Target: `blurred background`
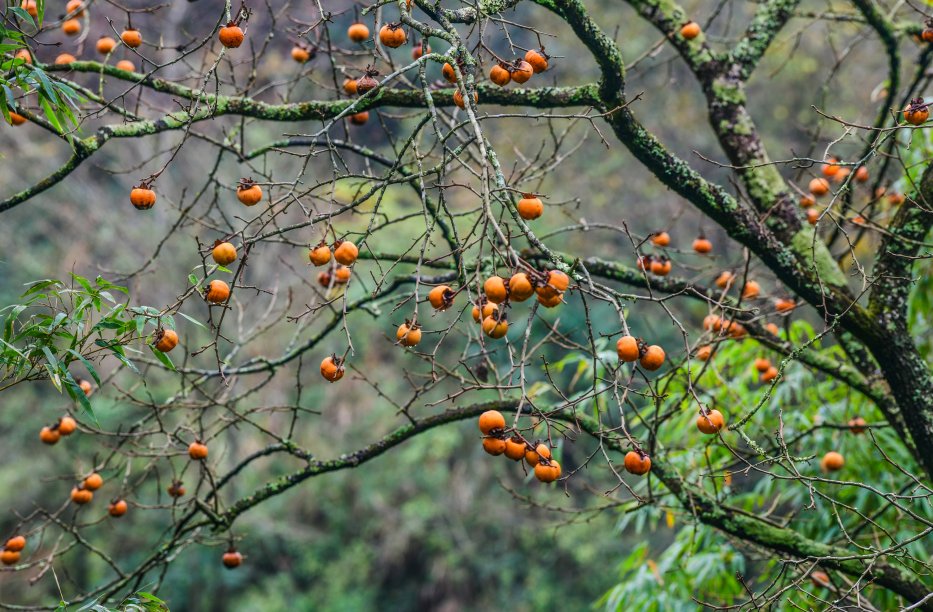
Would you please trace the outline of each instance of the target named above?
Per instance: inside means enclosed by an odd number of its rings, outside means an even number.
[[[174,610],[455,610],[621,607],[618,585],[679,583],[655,609],[694,609],[690,595],[716,597],[719,577],[756,562],[660,507],[633,510],[604,495],[615,481],[604,462],[593,462],[565,487],[544,487],[502,460],[484,456],[473,421],[433,430],[356,469],[316,477],[240,517],[234,529],[246,561],[238,571],[226,572],[218,562],[225,543],[214,539],[181,551],[156,591]],[[132,303],[162,307],[175,301],[201,259],[195,248],[221,236],[218,227],[237,227],[239,210],[232,191],[242,175],[287,182],[300,174],[303,160],[275,152],[246,166],[218,153],[204,140],[190,139],[156,184],[160,203],[142,215],[127,202],[130,187],[162,166],[181,135],[168,131],[150,138],[111,141],[62,183],[0,217],[0,306],[16,303],[27,282],[76,274],[119,281],[127,277]],[[603,141],[586,121],[510,118],[484,124],[506,172],[553,145],[553,130],[568,130],[562,149],[573,153],[526,184],[547,196],[548,213],[534,227],[538,234],[581,223],[626,224],[636,236],[667,229],[680,256],[674,273],[705,282],[743,261],[741,250],[646,172],[599,120]],[[814,107],[860,124],[874,121],[886,63],[879,44],[851,23],[792,20],[750,83],[750,107],[774,158],[815,155],[842,133],[836,124],[821,123]],[[622,2],[586,2],[602,26],[620,42],[630,67],[628,89],[635,113],[667,146],[710,178],[729,185],[729,173],[701,157],[725,162],[707,122],[702,92],[661,37]],[[29,383],[3,392],[0,435],[7,459],[0,467],[0,486],[7,492],[0,516],[0,533],[10,531],[20,515],[63,503],[73,479],[106,454],[106,440],[82,435],[49,449],[39,444],[37,430],[74,406],[48,383]],[[302,419],[295,438],[319,458],[336,457],[367,445],[405,422],[393,407],[350,373],[340,385],[322,384],[316,371],[320,356],[346,347],[339,329],[321,349],[279,371],[248,403],[249,407],[294,402],[318,413]],[[325,54],[302,67],[288,57],[297,30],[319,18],[311,3],[254,4],[247,32],[250,50],[261,50],[256,64],[220,62],[220,75],[251,75],[250,91],[267,103],[337,98]],[[283,321],[253,340],[237,359],[281,354],[299,328],[284,320],[312,299],[313,270],[307,267],[306,248],[322,237],[318,228],[307,228],[253,249],[244,281],[275,293],[236,296],[236,318],[227,319],[233,335],[248,329],[270,306]],[[353,313],[354,367],[366,372],[389,397],[404,398],[411,388],[401,372],[425,365],[400,351],[389,338],[405,312]],[[0,127],[0,189],[5,197],[47,176],[70,155],[66,145],[34,125]],[[133,25],[166,49],[143,48],[148,58],[163,62],[209,33],[223,13],[221,1],[198,0],[133,14]],[[51,575],[30,585],[21,574],[0,573],[0,602],[50,606],[110,577],[106,564],[77,552],[63,555]],[[524,2],[505,17],[543,31],[552,68],[527,86],[584,84],[598,77],[590,56],[547,11]],[[169,526],[165,513],[138,507],[121,521],[102,521],[82,533],[121,564],[139,562]],[[93,59],[96,37],[122,29],[126,16],[113,5],[93,3],[82,44],[53,31],[40,35],[35,54],[44,63],[63,51]],[[241,140],[249,150],[291,134],[314,133],[321,123],[265,123],[228,117],[198,125],[200,133]],[[568,254],[634,262],[632,245],[622,233],[596,229],[555,234],[547,244]],[[129,399],[144,384],[125,371],[91,399],[102,428],[111,430],[146,410]],[[415,111],[387,108],[374,111],[367,126],[334,126],[335,135],[386,152],[385,127],[403,139],[421,115]],[[684,340],[658,304],[636,304],[627,315],[639,322],[639,334],[684,357]],[[293,458],[279,457],[254,463],[228,491],[231,501],[302,464]],[[707,30],[714,45],[736,40],[754,3],[731,2]],[[172,108],[171,98],[126,91],[127,83],[108,81],[104,92],[148,117]],[[384,253],[406,250],[424,222],[417,217],[373,240]],[[416,213],[422,205],[408,187],[389,188],[379,207],[388,216]],[[570,390],[586,362],[556,348],[547,349],[560,384]],[[229,429],[214,460],[221,467],[262,445]],[[584,308],[577,298],[546,317],[583,341]],[[328,1],[335,44],[350,49],[344,33],[359,6]],[[687,564],[651,565],[672,546],[709,551],[720,565],[711,568],[700,556]],[[203,62],[198,54],[157,74],[186,80],[211,62],[219,47],[213,40]],[[151,370],[144,391],[161,402],[177,391],[176,377]],[[209,340],[205,331],[178,318],[183,348],[191,353]],[[595,449],[585,441],[563,447],[565,466],[579,465]],[[309,184],[330,177],[330,161],[312,158],[303,178]],[[615,312],[598,304],[589,316],[611,334],[619,328]],[[690,255],[690,242],[702,232],[715,243],[716,258]],[[181,211],[202,190],[207,191],[190,214],[211,220],[172,228]],[[674,311],[697,330],[703,306],[673,301]],[[161,483],[149,482],[134,501],[152,504],[172,475],[164,468]],[[499,24],[484,31],[485,42],[505,57],[510,54]],[[466,189],[448,192],[453,211],[474,209],[475,197]],[[174,358],[187,367],[212,368],[211,351]],[[446,388],[415,402],[416,415],[432,413]],[[369,216],[356,213],[339,222],[342,231],[363,231]],[[121,117],[105,112],[82,125],[84,135]],[[694,1],[685,7],[704,26],[713,6]],[[780,295],[777,285],[752,263],[752,270],[768,296]],[[519,46],[537,47],[533,34],[513,28],[508,32]],[[360,70],[372,57],[360,51],[338,59]],[[862,148],[851,136],[832,149],[839,157]],[[185,314],[205,322],[208,307],[191,300]],[[363,262],[354,271],[357,278],[381,277],[374,264]],[[339,203],[351,200],[355,186],[341,182],[334,195]],[[783,171],[805,185],[812,171],[784,167]],[[96,89],[97,75],[62,75]],[[427,331],[442,329],[421,306]],[[390,52],[401,63],[407,61],[410,46]],[[175,457],[170,467],[182,474],[187,458]],[[349,289],[357,297],[373,287],[364,282]],[[300,211],[291,210],[281,224],[300,222]],[[482,113],[517,112],[480,104]],[[491,399],[491,394],[473,394],[461,402]],[[65,10],[50,2],[49,21]],[[303,340],[316,328],[314,323],[297,333]],[[111,60],[134,58],[121,48]],[[429,77],[440,78],[439,65],[429,66]],[[307,383],[299,399],[295,378]]]

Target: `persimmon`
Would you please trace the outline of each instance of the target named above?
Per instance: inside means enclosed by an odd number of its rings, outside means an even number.
[[[296,62],[302,64],[306,63],[312,59],[312,52],[305,44],[298,43],[291,49],[290,54],[291,58]]]
[[[459,88],[453,95],[453,101],[455,105],[461,109],[465,109],[465,104],[463,96]],[[475,90],[473,93],[473,98],[474,104],[478,103],[479,98],[478,94]]]
[[[57,430],[63,436],[69,436],[76,430],[77,426],[75,419],[70,416],[66,415],[59,419]]]
[[[188,455],[193,460],[200,461],[206,459],[208,456],[208,447],[199,441],[193,441],[188,448]]]
[[[60,433],[56,427],[45,426],[40,431],[39,437],[41,442],[48,445],[54,445],[60,440]]]
[[[906,201],[906,196],[902,193],[896,192],[892,192],[886,196],[887,203],[894,206],[898,206],[902,204]]]
[[[511,277],[508,282],[508,294],[510,302],[524,302],[535,294],[534,288],[527,274],[523,272],[518,272]]]
[[[518,437],[514,436],[505,440],[505,447],[504,452],[505,456],[514,461],[519,461],[525,457],[526,445],[525,441]]]
[[[16,126],[21,125],[27,121],[25,117],[15,112],[11,111],[9,113],[10,117],[10,121],[11,125]]]
[[[387,47],[392,48],[397,48],[405,44],[407,40],[406,33],[401,23],[389,23],[382,26],[379,32],[379,38],[381,43]]]
[[[430,46],[427,43],[419,42],[414,45],[412,49],[411,56],[413,60],[418,60],[424,55],[431,52]]]
[[[63,33],[69,36],[77,35],[81,30],[82,27],[80,21],[73,18],[65,20],[62,24],[62,29]]]
[[[551,296],[546,296],[539,293],[536,296],[537,300],[543,307],[548,308],[554,308],[560,305],[563,302],[562,295],[563,294],[557,293]]]
[[[806,210],[806,216],[807,220],[810,225],[816,225],[820,217],[820,213],[815,208],[811,208]]]
[[[486,410],[478,417],[478,426],[483,435],[488,436],[503,431],[507,425],[503,414],[497,410]]]
[[[20,7],[27,12],[30,16],[34,18],[38,17],[38,8],[36,0],[23,0]]]
[[[99,489],[103,486],[104,482],[103,478],[99,474],[95,472],[87,476],[83,481],[83,488],[91,491],[95,491]]]
[[[693,21],[689,21],[681,27],[680,33],[683,38],[687,40],[691,40],[696,38],[700,35],[701,31],[700,25]]]
[[[10,551],[19,552],[25,549],[26,543],[26,539],[23,535],[18,535],[8,539],[4,545],[4,549]]]
[[[929,118],[930,112],[928,107],[924,102],[923,98],[917,98],[910,101],[910,102],[903,112],[904,120],[913,125],[920,125],[926,122]]]
[[[367,68],[363,75],[356,82],[356,93],[361,96],[377,87],[379,83],[374,77],[378,76],[379,72],[371,67],[367,67]]]
[[[833,176],[833,181],[836,183],[843,183],[846,179],[851,173],[850,169],[846,167],[840,167],[839,171]]]
[[[212,257],[215,262],[216,263],[222,266],[226,266],[234,262],[237,258],[237,251],[233,243],[217,241],[212,251]]]
[[[121,517],[125,515],[128,509],[128,503],[124,500],[120,499],[113,502],[109,504],[108,509],[109,515],[116,518]]]
[[[115,66],[117,69],[122,70],[128,72],[135,72],[135,66],[132,61],[128,60],[122,60],[117,62]]]
[[[722,326],[722,318],[714,314],[710,314],[703,318],[703,328],[708,331],[719,331]]]
[[[715,280],[714,282],[717,287],[721,289],[725,289],[731,285],[734,280],[735,276],[732,272],[728,271],[723,271]]]
[[[144,182],[131,190],[130,197],[131,204],[138,210],[147,210],[152,208],[156,201],[156,195],[148,183]]]
[[[502,87],[506,86],[511,80],[511,76],[509,70],[500,63],[498,63],[490,69],[489,76],[490,81],[499,86]]]
[[[472,309],[472,316],[475,322],[480,323],[486,318],[490,316],[494,316],[498,309],[498,305],[489,301],[485,301],[482,306],[482,310],[478,305],[474,305]]]
[[[560,294],[567,290],[569,286],[570,280],[569,276],[560,270],[550,270],[547,276],[546,285],[536,289],[539,294],[545,297],[550,297],[556,294]]]
[[[91,502],[93,499],[93,492],[85,488],[73,487],[70,496],[72,502],[78,505],[84,505]]]
[[[821,171],[824,176],[829,178],[834,176],[840,169],[840,167],[837,162],[839,161],[834,158],[830,158],[827,162],[823,163]]]
[[[112,37],[104,36],[99,39],[96,43],[96,49],[99,54],[106,55],[111,53],[116,46],[116,41]]]
[[[215,303],[223,303],[230,297],[230,288],[228,284],[222,280],[216,279],[211,281],[206,288],[205,297],[208,302]]]
[[[829,451],[822,457],[820,464],[821,469],[825,472],[837,471],[842,469],[845,463],[843,455],[835,451]]]
[[[326,265],[331,261],[332,255],[331,248],[323,241],[315,247],[309,250],[309,258],[312,264],[318,267]]]
[[[84,16],[84,4],[82,0],[69,0],[66,5],[66,14],[76,18]]]
[[[167,487],[167,492],[171,497],[176,498],[181,497],[185,495],[186,491],[181,481],[175,480]]]
[[[778,368],[771,366],[760,374],[759,380],[763,383],[769,383],[775,380],[779,373]]]
[[[724,325],[724,329],[728,335],[732,338],[736,339],[743,338],[747,334],[747,330],[742,324],[737,321],[730,321]]]
[[[525,456],[525,461],[532,467],[537,466],[540,460],[539,456],[535,449],[530,446],[526,445]]]
[[[222,564],[228,569],[233,569],[241,565],[243,560],[242,554],[234,549],[230,549],[222,555]]]
[[[537,50],[528,50],[523,59],[532,66],[534,73],[542,73],[548,69],[550,56],[543,49]]]
[[[351,277],[351,269],[346,266],[340,265],[335,268],[334,273],[334,279],[337,284],[347,284]]]
[[[540,461],[534,468],[534,473],[536,478],[543,483],[548,483],[553,482],[560,478],[561,474],[561,468],[559,462],[551,460],[546,463]]]
[[[247,206],[253,206],[262,200],[263,194],[261,187],[252,180],[244,178],[237,184],[237,197],[240,202]]]
[[[762,357],[758,357],[760,358],[756,358],[753,364],[754,369],[760,373],[766,371],[773,366],[769,359]]]
[[[505,301],[508,295],[508,292],[505,280],[497,275],[493,275],[484,281],[483,289],[487,300],[492,303],[499,304]]]
[[[821,588],[825,588],[830,586],[830,579],[827,573],[819,570],[815,570],[810,573],[810,579],[814,586]]]
[[[701,411],[696,420],[696,425],[699,431],[705,434],[711,435],[716,433],[723,429],[725,425],[724,416],[717,410],[713,409],[705,413]]]
[[[625,470],[632,474],[639,475],[643,475],[650,471],[651,466],[651,462],[650,458],[647,454],[633,450],[625,454],[624,461],[624,466]]]
[[[808,195],[804,195],[800,197],[799,202],[800,207],[806,209],[811,207],[815,205],[816,201],[812,196]]]
[[[695,240],[693,242],[693,250],[703,255],[712,252],[713,248],[713,243],[708,239],[704,236],[700,236]]]
[[[154,347],[158,350],[163,353],[169,352],[177,346],[179,338],[176,332],[171,329],[160,329],[156,334]]]
[[[440,285],[429,290],[428,300],[435,310],[446,310],[452,305],[455,295],[449,286],[445,285]]]
[[[857,182],[867,182],[870,176],[869,170],[865,166],[861,166],[856,169],[854,177]]]
[[[417,345],[421,340],[422,332],[419,325],[406,320],[405,323],[399,325],[396,335],[398,342],[404,346],[409,347]]]
[[[650,371],[654,371],[660,368],[663,364],[666,356],[663,348],[657,345],[650,345],[645,348],[639,360],[639,364],[644,368]]]
[[[746,299],[754,299],[760,296],[760,284],[753,280],[748,280],[744,286],[742,292],[742,297]]]
[[[27,64],[33,64],[32,56],[29,50],[24,48],[17,51],[14,57],[17,59],[20,59]]]
[[[365,125],[368,121],[370,115],[368,111],[361,111],[361,112],[353,114],[349,116],[349,120],[351,124],[359,126],[360,125]]]
[[[929,25],[923,29],[920,37],[922,41],[928,43],[933,42],[933,29]]]
[[[348,28],[347,33],[349,39],[354,42],[361,43],[369,39],[370,35],[369,29],[365,24],[358,22],[354,23]]]
[[[651,273],[657,276],[666,276],[672,271],[672,264],[671,260],[665,257],[661,257],[652,260],[650,269]]]
[[[548,460],[552,459],[552,453],[550,448],[546,445],[542,443],[535,444],[535,451],[539,459]]]
[[[353,264],[358,257],[359,253],[358,247],[353,242],[346,240],[340,240],[335,243],[334,247],[333,258],[339,263],[348,266]]]
[[[320,365],[320,370],[322,377],[332,383],[338,381],[344,376],[345,368],[343,364],[344,360],[338,357],[334,354],[325,358]]]
[[[635,337],[628,335],[619,338],[616,345],[617,353],[620,360],[624,362],[635,362],[640,356],[640,349],[639,342]]]
[[[506,442],[505,440],[493,437],[487,437],[483,439],[483,448],[486,453],[496,456],[501,455],[506,451]]]
[[[528,62],[524,60],[519,60],[514,63],[510,72],[510,76],[511,80],[517,83],[522,84],[530,80],[534,73],[532,65]]]
[[[55,65],[60,65],[69,64],[77,61],[74,55],[67,53],[63,53],[58,55],[54,61]]]
[[[867,423],[862,417],[856,416],[848,421],[849,431],[854,434],[861,434],[865,432]]]
[[[829,192],[829,182],[824,178],[813,178],[809,183],[809,190],[815,197],[823,196]]]
[[[519,201],[517,205],[518,212],[522,219],[529,220],[533,220],[541,217],[544,211],[543,203],[540,198],[526,192]]]
[[[346,78],[344,81],[343,86],[344,91],[349,95],[357,95],[358,92],[357,87],[357,79]]]
[[[20,558],[20,552],[7,549],[0,552],[0,562],[4,565],[13,565],[19,562]]]
[[[93,393],[94,389],[92,383],[89,381],[81,379],[77,380],[79,387],[85,395],[89,397]]]
[[[487,316],[483,321],[482,328],[486,335],[494,339],[500,339],[507,334],[509,325],[507,320],[503,317],[499,320],[498,315]]]
[[[121,33],[121,39],[126,46],[132,48],[137,48],[142,45],[142,38],[141,33],[137,30],[132,28],[128,28]]]
[[[765,327],[766,330],[770,333],[775,336],[778,336],[780,331],[778,327],[775,323],[768,323]]]
[[[791,299],[785,298],[779,298],[775,300],[775,308],[777,312],[782,313],[786,313],[791,311],[795,309],[797,305],[795,301]]]
[[[226,26],[221,27],[218,33],[218,39],[225,48],[238,48],[244,40],[245,36],[243,30],[234,22],[229,22]]]
[[[650,240],[653,245],[660,247],[665,247],[669,245],[671,240],[670,235],[665,231],[660,231],[651,235]]]
[[[712,352],[712,347],[709,345],[704,345],[699,347],[696,351],[695,355],[698,360],[706,362],[711,356]]]

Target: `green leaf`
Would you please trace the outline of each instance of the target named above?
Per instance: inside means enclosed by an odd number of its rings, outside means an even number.
[[[170,370],[175,371],[176,369],[172,361],[168,356],[168,355],[150,346],[151,351],[162,364]]]

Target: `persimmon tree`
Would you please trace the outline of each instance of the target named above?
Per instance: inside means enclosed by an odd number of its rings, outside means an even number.
[[[192,546],[217,546],[224,565],[236,568],[251,544],[237,533],[237,518],[321,475],[359,467],[411,439],[459,421],[480,419],[475,441],[516,477],[533,472],[549,494],[606,497],[611,511],[684,524],[663,563],[665,571],[696,555],[716,552],[703,580],[675,597],[748,609],[772,606],[933,609],[932,565],[933,383],[925,337],[933,176],[924,93],[933,37],[919,8],[860,0],[815,8],[794,0],[736,3],[726,28],[722,8],[628,0],[625,14],[580,0],[486,0],[447,6],[421,0],[373,4],[191,3],[185,30],[159,30],[167,6],[72,0],[65,8],[28,0],[3,14],[5,144],[24,138],[56,141],[64,159],[40,181],[1,195],[0,213],[47,214],[61,185],[122,141],[168,136],[147,159],[134,159],[123,202],[106,202],[111,214],[151,229],[142,264],[134,272],[36,282],[3,313],[2,361],[5,398],[26,385],[55,385],[71,407],[52,407],[40,443],[69,445],[72,436],[99,438],[100,450],[61,492],[62,505],[19,514],[4,555],[5,570],[40,580],[72,553],[105,563],[109,577],[97,584],[70,584],[63,601],[111,603],[163,576],[166,567]],[[790,41],[820,21],[881,42],[889,69],[866,121],[814,106],[806,111],[813,140],[807,153],[765,143],[745,88],[776,40]],[[630,219],[648,214],[625,201],[613,206],[611,223],[591,223],[565,162],[588,137],[617,158],[625,148],[711,235],[672,235],[661,218],[650,232],[634,230]],[[629,91],[626,68],[662,51],[694,77],[722,155],[685,157],[643,124],[661,91]],[[328,459],[302,444],[302,431],[313,430],[323,394],[348,386],[365,389],[373,404],[397,412],[398,429]],[[85,533],[102,520],[126,520],[139,512],[153,516],[151,552],[132,565]],[[671,594],[635,549],[621,584],[605,597],[608,606],[630,608]],[[368,315],[379,322],[405,392],[389,391],[367,366],[354,323]],[[633,14],[659,35],[651,49],[631,49],[612,33]],[[154,269],[177,297],[162,305],[140,301],[132,286]],[[272,457],[289,469],[252,491],[232,485]],[[104,427],[94,403],[108,396],[132,406],[132,418]],[[202,184],[179,186],[168,178],[179,164],[202,170]],[[537,147],[496,127],[518,121],[541,138]],[[277,259],[284,281],[250,273],[262,258]],[[291,336],[271,355],[252,348],[274,332]],[[158,267],[168,249],[186,253],[184,271]],[[262,75],[269,58],[294,64],[271,78]],[[720,565],[728,552],[748,560],[740,566]],[[7,145],[5,165],[27,164]],[[172,393],[153,393],[152,380],[165,380]]]

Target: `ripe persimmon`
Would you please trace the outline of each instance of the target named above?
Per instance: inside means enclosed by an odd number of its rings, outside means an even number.
[[[548,483],[553,482],[560,478],[561,474],[561,469],[560,464],[556,461],[552,460],[547,462],[539,462],[534,468],[535,477],[540,481],[544,483]]]
[[[779,373],[778,369],[773,366],[769,366],[765,371],[761,373],[759,378],[760,382],[765,383],[769,383],[775,380]]]
[[[565,273],[559,270],[550,270],[547,275],[546,286],[536,288],[539,294],[545,297],[550,297],[556,294],[560,294],[568,289],[570,282],[569,276]]]
[[[401,23],[389,23],[382,26],[379,33],[380,42],[387,47],[392,48],[397,48],[405,44],[407,40],[406,33]]]
[[[480,323],[486,318],[494,315],[498,310],[498,305],[488,301],[485,301],[482,306],[482,310],[478,305],[474,305],[472,309],[472,316],[475,322]]]
[[[701,28],[700,25],[693,21],[689,21],[681,27],[680,33],[683,38],[687,40],[692,40],[699,36],[701,32]]]
[[[348,266],[352,265],[358,257],[359,253],[358,247],[353,242],[346,240],[339,240],[334,244],[333,258],[339,263]]]
[[[218,33],[218,39],[225,48],[238,48],[244,40],[245,36],[243,30],[234,22],[229,22],[226,26],[221,27]]]
[[[351,277],[351,270],[348,266],[338,265],[334,270],[334,279],[335,283],[340,284],[344,284],[348,283]]]
[[[45,426],[40,431],[39,437],[41,442],[48,445],[53,445],[57,443],[61,437],[57,427],[51,427]]]
[[[499,304],[505,301],[508,295],[508,292],[505,280],[497,275],[493,275],[484,281],[483,289],[487,300],[492,303]]]
[[[728,271],[723,271],[715,280],[714,282],[717,287],[721,289],[725,289],[733,283],[735,276],[732,272]]]
[[[75,56],[69,53],[63,53],[58,55],[54,61],[54,64],[58,65],[69,64],[77,61]]]
[[[532,66],[534,73],[540,73],[545,71],[548,69],[550,56],[543,49],[537,50],[528,50],[523,59]]]
[[[696,425],[700,432],[710,435],[718,432],[725,427],[724,416],[717,410],[713,409],[705,413],[701,411],[696,420]]]
[[[83,488],[91,491],[95,491],[99,489],[103,486],[104,482],[103,478],[99,474],[95,472],[87,476],[83,481]]]
[[[343,86],[344,91],[349,95],[357,95],[358,92],[357,87],[357,79],[346,78],[344,81]]]
[[[156,349],[163,353],[169,352],[177,346],[179,338],[176,332],[171,329],[161,329],[156,332],[154,345]]]
[[[742,290],[742,297],[746,299],[753,299],[757,298],[760,294],[760,284],[753,280],[748,280]]]
[[[830,586],[830,579],[827,573],[819,570],[815,570],[810,573],[810,578],[813,585],[819,588],[825,588]]]
[[[233,569],[241,565],[243,560],[243,557],[241,553],[232,548],[222,555],[222,564],[228,569]]]
[[[775,336],[778,336],[780,331],[778,327],[775,323],[769,323],[765,325],[765,329],[770,333]]]
[[[84,505],[91,502],[93,499],[93,492],[85,488],[73,487],[70,496],[72,502],[78,505]]]
[[[33,62],[31,52],[27,49],[24,48],[17,51],[14,56],[16,59],[20,59],[27,64],[32,64]]]
[[[227,283],[218,279],[210,281],[205,290],[205,297],[208,302],[215,303],[223,303],[230,297],[230,288]]]
[[[666,276],[672,271],[672,261],[666,257],[661,257],[659,258],[652,259],[650,269],[651,273],[658,276]]]
[[[836,471],[841,470],[844,466],[845,461],[843,455],[835,451],[829,451],[822,457],[820,464],[821,469],[825,472]]]
[[[812,196],[808,195],[804,195],[800,197],[799,202],[800,207],[806,209],[811,207],[815,205],[816,201]]]
[[[27,121],[25,117],[15,112],[11,111],[9,112],[10,118],[10,124],[14,126],[21,125]]]
[[[62,29],[63,33],[69,36],[77,35],[81,30],[81,24],[79,20],[73,18],[65,20],[62,24]]]
[[[478,426],[480,431],[486,436],[501,432],[506,428],[506,422],[504,416],[497,410],[487,410],[480,415],[478,419]]]
[[[31,17],[36,18],[38,15],[38,9],[36,0],[23,0],[20,7],[28,13]]]
[[[188,450],[189,457],[193,460],[200,461],[206,459],[208,456],[208,447],[199,441],[194,441],[189,445]]]
[[[904,120],[913,125],[920,125],[926,122],[929,118],[930,112],[928,107],[924,102],[924,98],[917,98],[910,101],[910,102],[903,112]]]
[[[517,83],[522,84],[528,81],[534,74],[534,70],[531,64],[524,60],[518,60],[513,63],[510,73],[511,80]]]
[[[120,70],[128,72],[135,72],[135,66],[132,61],[124,59],[116,63],[115,67]]]
[[[712,346],[708,345],[704,345],[699,347],[696,351],[695,355],[698,360],[706,362],[711,356],[712,352]]]
[[[262,200],[263,195],[262,188],[251,179],[244,178],[237,184],[237,196],[240,202],[247,206],[253,206]]]
[[[411,56],[413,60],[418,60],[424,55],[431,52],[430,46],[426,43],[422,42],[419,42],[414,45],[412,49]]]
[[[829,178],[834,176],[840,169],[837,158],[829,158],[828,162],[823,163],[821,168],[821,172],[824,176]]]
[[[349,39],[354,42],[361,43],[367,40],[370,36],[369,28],[364,23],[357,22],[348,27],[347,34]]]
[[[291,49],[290,54],[293,60],[301,64],[306,63],[311,60],[313,55],[311,50],[305,45],[301,43],[298,43]]]
[[[309,258],[312,264],[318,267],[326,265],[331,261],[332,255],[331,248],[326,243],[322,241],[315,247],[309,250]]]
[[[112,37],[104,36],[99,39],[96,43],[96,49],[99,54],[106,55],[111,53],[116,46],[116,41]]]
[[[538,465],[540,458],[538,454],[534,448],[526,444],[525,457],[525,461],[530,465],[528,466],[534,467]]]
[[[226,266],[234,262],[237,258],[237,251],[233,243],[217,241],[212,251],[212,257],[215,262],[216,263],[222,266]]]
[[[19,552],[25,549],[26,543],[26,539],[23,535],[18,535],[8,539],[4,545],[4,549],[15,552]]]
[[[369,111],[360,111],[362,112],[355,113],[349,116],[349,120],[351,124],[359,126],[360,125],[364,125],[368,122],[369,116]]]
[[[432,306],[437,310],[445,310],[452,306],[455,295],[449,286],[445,285],[440,285],[431,289],[428,295],[428,299]]]
[[[519,214],[522,219],[529,220],[533,220],[542,216],[544,209],[543,202],[533,194],[525,193],[518,203],[517,208]]]
[[[446,61],[442,68],[442,76],[444,80],[451,84],[456,83],[456,72],[452,64]]]
[[[69,436],[76,430],[77,426],[75,419],[70,416],[66,415],[59,419],[57,430],[63,436]]]
[[[406,322],[399,325],[396,336],[399,343],[404,346],[409,347],[417,345],[421,341],[422,332],[420,326],[416,323],[412,323],[406,319]]]
[[[650,345],[645,348],[639,360],[639,364],[644,368],[650,371],[658,370],[663,364],[666,356],[663,348],[657,345]]]
[[[517,436],[513,436],[505,440],[505,446],[504,453],[506,457],[515,461],[519,461],[524,458],[526,449],[526,442]]]
[[[77,381],[80,388],[85,395],[89,397],[93,393],[94,389],[92,384],[90,381],[79,379]]]
[[[535,293],[534,288],[526,273],[522,272],[517,272],[508,280],[508,295],[510,302],[522,302],[532,297]]]
[[[461,109],[465,109],[465,104],[463,96],[459,88],[453,95],[453,101],[455,105]],[[479,98],[478,93],[474,90],[473,95],[474,104],[478,103]]]
[[[795,301],[791,299],[785,298],[779,298],[774,301],[776,311],[780,313],[784,313],[789,312],[795,309],[797,305]]]
[[[143,182],[131,190],[130,199],[132,205],[138,210],[147,210],[152,208],[156,201],[156,195],[149,183]]]
[[[181,497],[185,495],[186,491],[181,481],[175,480],[167,487],[167,492],[171,497],[176,498]]]
[[[554,308],[560,305],[563,302],[562,295],[563,294],[557,293],[551,296],[545,296],[540,293],[538,293],[536,297],[538,302],[545,308]]]
[[[639,342],[635,337],[628,335],[619,338],[616,345],[617,353],[620,360],[624,362],[635,362],[640,356],[640,349]]]
[[[501,455],[506,451],[506,441],[502,439],[494,437],[487,437],[483,439],[483,448],[486,453],[496,456]]]
[[[816,197],[822,196],[828,193],[830,188],[829,183],[825,178],[813,178],[809,183],[809,191]],[[838,175],[839,171],[835,174]]]
[[[502,87],[506,86],[511,80],[511,76],[509,70],[500,63],[498,63],[490,69],[489,76],[490,81],[499,86]]]
[[[132,48],[138,48],[142,43],[142,38],[141,33],[137,30],[132,28],[128,28],[121,33],[121,39],[126,46]]]
[[[109,515],[116,518],[125,515],[128,509],[128,503],[124,500],[120,499],[114,501],[110,503],[108,507],[108,511]]]
[[[665,231],[660,231],[651,235],[650,238],[651,243],[659,247],[664,247],[669,246],[671,239],[669,233]]]
[[[320,370],[322,377],[332,383],[338,381],[343,377],[345,372],[344,361],[335,355],[326,357],[320,364]]]
[[[759,357],[753,362],[753,368],[760,373],[766,371],[773,366],[769,359],[763,357]]]
[[[862,417],[856,416],[848,421],[849,431],[854,434],[861,434],[865,432],[867,423]]]
[[[378,76],[379,72],[371,67],[368,66],[363,75],[356,82],[356,91],[358,95],[363,95],[378,86],[378,81],[373,77]]]
[[[500,320],[498,313],[487,317],[483,320],[482,327],[485,334],[491,338],[496,339],[500,339],[507,334],[509,325],[507,319],[503,316]]]
[[[0,552],[0,562],[4,565],[13,565],[19,562],[20,558],[20,552],[6,549]]]
[[[856,169],[854,178],[858,182],[865,182],[869,180],[870,174],[866,166],[861,166]]]
[[[66,14],[76,18],[84,16],[84,4],[82,0],[69,0],[66,5]]]
[[[704,254],[711,253],[713,246],[710,240],[702,236],[700,236],[694,240],[693,245],[693,250],[697,253]]]
[[[624,466],[625,470],[632,474],[639,475],[643,475],[650,471],[651,465],[650,457],[645,453],[633,450],[625,454],[624,461]]]

